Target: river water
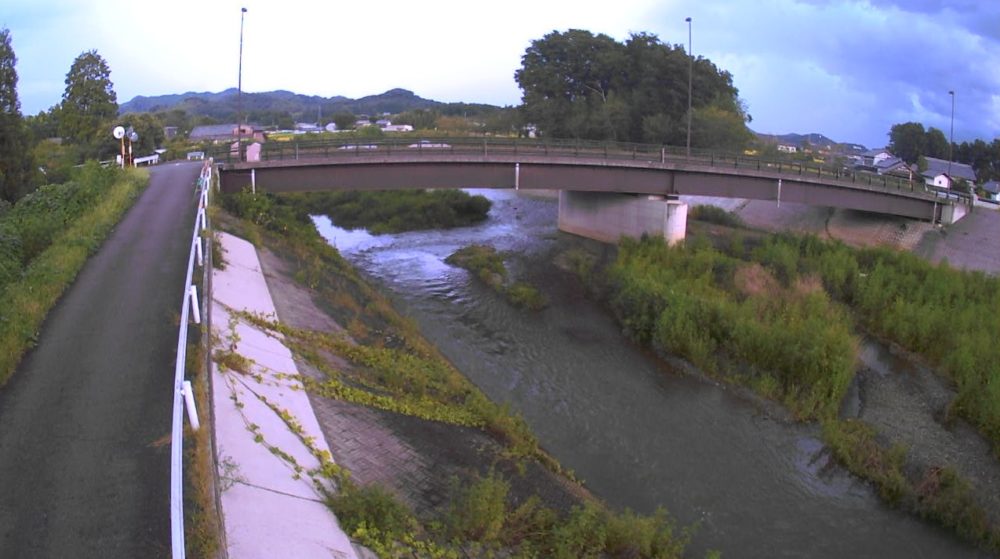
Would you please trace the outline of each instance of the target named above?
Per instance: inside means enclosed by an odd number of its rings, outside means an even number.
[[[681,525],[698,524],[689,555],[700,556],[708,549],[722,550],[724,557],[975,557],[980,553],[936,527],[884,506],[869,487],[833,464],[819,440],[818,428],[772,419],[763,409],[729,390],[699,378],[678,373],[629,342],[606,310],[585,298],[577,281],[552,263],[554,255],[577,239],[556,231],[556,201],[519,197],[513,191],[475,191],[493,200],[489,221],[472,228],[378,236],[336,228],[326,217],[314,218],[319,230],[348,260],[388,290],[400,310],[417,321],[426,337],[494,401],[507,402],[526,419],[544,447],[607,503],[648,514],[664,506]],[[514,254],[509,263],[515,276],[528,280],[549,298],[551,305],[539,313],[517,310],[466,272],[443,262],[453,251],[472,243],[487,243]]]

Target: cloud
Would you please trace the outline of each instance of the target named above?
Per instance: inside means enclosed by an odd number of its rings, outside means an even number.
[[[753,127],[762,132],[822,132],[838,140],[880,145],[893,123],[915,120],[947,131],[951,116],[950,89],[955,91],[955,135],[957,140],[1000,136],[997,95],[1000,83],[1000,2],[970,0],[702,0],[696,3],[673,0],[617,0],[610,8],[606,0],[551,1],[513,0],[487,5],[454,0],[348,2],[243,0],[177,0],[169,6],[122,0],[98,0],[85,4],[64,0],[16,0],[5,16],[19,60],[20,93],[24,113],[35,113],[59,102],[65,75],[75,56],[94,47],[108,60],[120,102],[135,96],[223,89],[236,86],[239,55],[240,7],[246,6],[243,82],[246,91],[285,89],[311,95],[360,97],[400,86],[437,100],[518,104],[521,96],[512,76],[530,42],[553,30],[586,29],[624,40],[630,32],[652,32],[668,43],[688,45],[686,17],[692,17],[694,51],[730,71],[754,118]]]

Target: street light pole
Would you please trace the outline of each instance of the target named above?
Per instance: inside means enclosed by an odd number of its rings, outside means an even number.
[[[243,41],[244,17],[247,10],[244,6],[241,10],[240,40],[239,51],[238,82],[238,113],[237,118],[238,140],[238,157],[243,160],[242,141],[242,80],[242,63]]]
[[[954,141],[953,143],[954,121],[955,99],[955,91],[950,89],[949,94],[951,98],[952,105],[951,110],[951,118],[949,142],[948,180],[952,182],[951,170],[953,155],[953,149]]]
[[[689,32],[689,49],[688,47],[689,63],[688,105],[687,118],[687,127],[686,154],[688,158],[690,157],[691,145],[692,102],[693,67],[692,38],[692,18],[687,16],[686,20]]]

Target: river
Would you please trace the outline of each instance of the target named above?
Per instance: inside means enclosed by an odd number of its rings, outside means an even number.
[[[431,342],[494,401],[505,402],[524,416],[544,447],[608,504],[647,513],[664,506],[681,525],[698,525],[690,550],[692,557],[717,548],[726,557],[971,557],[986,556],[936,527],[883,505],[870,487],[834,464],[819,439],[819,427],[774,420],[763,408],[725,388],[694,376],[678,373],[629,342],[608,312],[585,297],[576,279],[553,264],[554,255],[576,239],[556,231],[556,201],[521,197],[510,191],[473,191],[494,201],[489,220],[473,228],[379,236],[336,228],[325,216],[314,219],[321,233],[350,261],[389,292],[400,311],[414,319]],[[528,280],[549,298],[551,306],[538,313],[515,309],[464,270],[443,263],[450,253],[470,243],[487,243],[514,254],[510,261],[514,275]]]

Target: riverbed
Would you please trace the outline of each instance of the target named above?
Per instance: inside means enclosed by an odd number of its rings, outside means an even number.
[[[556,231],[556,204],[552,200],[519,197],[512,191],[472,191],[494,201],[488,221],[476,227],[381,236],[336,228],[323,216],[314,219],[322,235],[359,269],[386,289],[401,312],[415,319],[425,336],[489,397],[524,415],[543,446],[610,505],[650,513],[663,506],[683,525],[697,525],[690,555],[717,548],[727,557],[932,557],[981,556],[976,550],[934,526],[883,505],[870,487],[836,465],[819,440],[818,426],[791,423],[771,407],[697,375],[684,374],[629,343],[606,310],[587,298],[575,278],[554,264],[556,255],[583,241]],[[550,301],[549,307],[538,313],[516,309],[464,270],[445,264],[444,259],[457,249],[472,243],[485,243],[511,253],[508,263],[514,276],[534,284]]]

